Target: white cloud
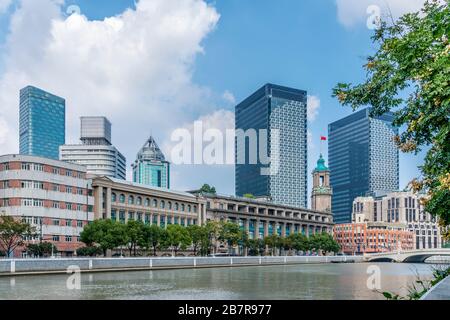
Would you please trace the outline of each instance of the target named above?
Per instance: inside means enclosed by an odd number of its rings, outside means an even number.
[[[223,99],[231,104],[235,104],[236,102],[235,96],[229,91],[227,89],[223,94]]]
[[[12,2],[12,0],[0,0],[0,14],[5,13],[11,4]]]
[[[307,116],[309,121],[311,122],[315,120],[318,114],[320,106],[320,99],[316,96],[312,95],[308,95],[307,99]]]
[[[78,142],[79,130],[79,117],[83,115],[106,115],[113,123],[113,143],[126,155],[129,164],[150,132],[161,139],[169,139],[171,130],[215,109],[209,89],[197,85],[191,80],[196,56],[203,53],[202,41],[215,27],[219,19],[217,11],[203,0],[141,0],[136,3],[136,8],[127,10],[117,16],[98,21],[88,20],[85,16],[76,14],[66,17],[64,13],[61,0],[21,0],[20,5],[12,16],[9,35],[5,44],[4,64],[6,69],[0,76],[0,150],[4,153],[18,151],[18,119],[19,89],[27,85],[34,85],[66,98],[67,143]]]
[[[372,5],[377,5],[380,9],[381,17],[385,19],[389,17],[391,12],[394,19],[396,19],[406,13],[419,11],[425,2],[425,0],[336,0],[338,20],[347,27],[350,27],[360,23],[366,24],[366,22],[370,15],[367,12],[367,8]]]

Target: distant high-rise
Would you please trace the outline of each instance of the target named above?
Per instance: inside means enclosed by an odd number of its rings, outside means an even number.
[[[164,159],[165,157],[153,137],[150,137],[138,153],[135,163],[132,165],[133,173],[133,180],[134,182],[150,186],[170,189],[170,163]]]
[[[59,147],[65,143],[65,101],[64,99],[32,86],[28,86],[20,90],[19,140],[20,148],[20,154],[36,156],[58,160],[59,152]]]
[[[60,160],[86,166],[88,173],[102,176],[106,176],[126,180],[126,159],[111,143],[111,124],[106,117],[81,117],[81,138],[82,144],[68,145],[64,145],[60,147]]]
[[[399,153],[393,139],[399,130],[392,125],[393,115],[389,113],[373,118],[369,116],[370,108],[366,108],[329,125],[329,161],[331,186],[333,190],[332,205],[335,223],[347,223],[351,222],[353,200],[357,197],[369,195],[378,195],[399,189]]]
[[[271,199],[274,203],[307,208],[307,95],[306,91],[270,84],[266,84],[238,105],[236,107],[235,119],[236,129],[245,132],[254,128],[259,134],[261,129],[267,131],[267,136],[257,134],[257,142],[255,146],[259,160],[262,153],[260,149],[265,148],[267,143],[267,156],[277,160],[270,163],[270,174],[263,174],[262,169],[267,168],[267,165],[258,160],[256,164],[250,161],[252,157],[250,144],[251,134],[245,136],[245,151],[243,143],[239,143],[238,133],[236,139],[236,157],[235,174],[236,196],[251,194],[256,197],[263,197]],[[245,157],[245,162],[239,161]],[[273,139],[277,135],[279,139]]]

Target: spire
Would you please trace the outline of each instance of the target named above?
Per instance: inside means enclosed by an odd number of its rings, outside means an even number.
[[[165,161],[165,159],[164,155],[160,149],[156,142],[152,136],[149,137],[149,138],[139,152],[138,151],[137,158],[139,160],[152,160]]]
[[[327,171],[329,170],[327,166],[326,168],[325,161],[325,160],[322,155],[321,153],[318,162],[317,160],[317,165],[315,169],[315,171]]]

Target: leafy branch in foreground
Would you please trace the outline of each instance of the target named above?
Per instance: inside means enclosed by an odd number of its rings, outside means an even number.
[[[350,106],[354,110],[362,106],[371,106],[371,116],[379,116],[387,112],[394,112],[394,125],[399,127],[406,126],[406,130],[394,139],[401,152],[417,153],[424,147],[429,147],[423,164],[420,168],[423,176],[412,181],[409,186],[414,192],[425,191],[428,195],[423,201],[427,211],[431,214],[439,217],[442,225],[447,227],[450,223],[450,50],[450,18],[449,1],[428,0],[420,12],[406,14],[390,25],[383,21],[371,39],[377,47],[376,53],[368,58],[364,67],[366,71],[366,82],[356,85],[340,82],[333,90],[333,95],[345,106]],[[448,231],[446,236],[450,238]]]

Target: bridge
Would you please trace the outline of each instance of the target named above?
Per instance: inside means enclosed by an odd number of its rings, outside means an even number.
[[[418,263],[423,263],[427,259],[431,257],[438,256],[446,256],[450,261],[450,249],[441,248],[443,249],[425,249],[406,251],[397,251],[380,253],[370,254],[364,254],[364,260],[368,262],[391,262]]]

